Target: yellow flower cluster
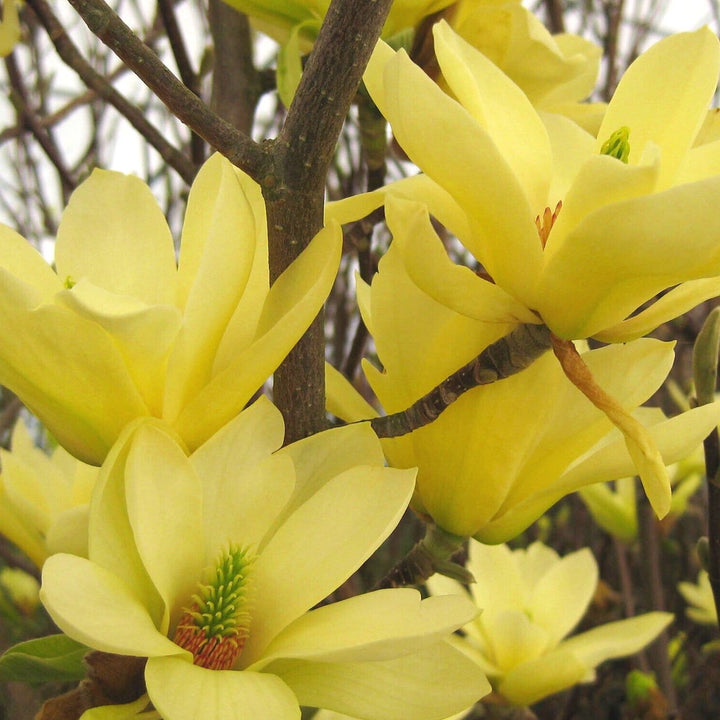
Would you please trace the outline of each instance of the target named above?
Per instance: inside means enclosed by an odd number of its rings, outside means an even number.
[[[518,1],[410,0],[394,3],[383,36],[411,29],[431,44],[435,79],[404,52],[380,42],[364,78],[367,90],[420,174],[327,207],[327,225],[272,287],[269,282],[266,207],[258,185],[218,154],[205,162],[191,188],[179,248],[149,188],[136,178],[98,169],[74,192],[58,229],[53,266],[11,228],[0,226],[0,377],[60,444],[50,457],[38,448],[22,421],[14,427],[10,450],[0,450],[0,530],[42,568],[41,599],[57,626],[71,638],[101,652],[143,658],[146,693],[125,707],[126,717],[299,720],[301,704],[368,720],[436,720],[460,712],[493,690],[511,704],[525,705],[591,677],[600,661],[635,653],[660,633],[671,616],[655,612],[566,638],[586,611],[599,574],[589,549],[563,557],[538,542],[515,552],[501,543],[517,537],[563,496],[581,489],[598,520],[628,542],[635,533],[635,504],[627,478],[638,474],[659,517],[673,506],[667,465],[685,459],[720,420],[720,401],[669,418],[640,406],[662,386],[674,360],[673,344],[642,336],[720,291],[720,139],[704,124],[720,66],[720,42],[706,29],[663,39],[628,68],[608,106],[585,103],[598,73],[599,48],[573,35],[552,36]],[[284,419],[266,397],[250,401],[316,317],[333,285],[341,255],[341,223],[360,219],[382,204],[392,241],[370,282],[357,281],[357,303],[382,369],[365,360],[366,378],[388,416],[417,406],[463,366],[476,368],[475,387],[444,392],[447,406],[403,435],[376,433],[381,417],[332,367],[327,370],[328,410],[351,423],[283,447]],[[411,588],[385,589],[323,604],[388,538],[408,506],[440,531],[470,543],[471,590],[447,578],[430,581],[430,598]],[[227,0],[283,44],[285,70],[312,44],[329,2]],[[544,330],[553,350],[528,363],[506,339],[522,325]],[[16,27],[17,4],[8,0],[0,34]],[[478,356],[491,358],[493,383],[473,364]],[[436,224],[452,231],[456,251],[449,254]],[[92,720],[117,717],[112,708],[92,710]],[[293,92],[298,76],[289,71],[283,86]],[[617,480],[617,493],[591,485]],[[694,602],[699,592],[680,588]]]

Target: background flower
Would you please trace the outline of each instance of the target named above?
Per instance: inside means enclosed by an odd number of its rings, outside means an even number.
[[[489,546],[470,541],[468,566],[477,581],[468,589],[481,612],[473,622],[463,628],[466,635],[455,643],[477,661],[488,675],[495,690],[513,705],[530,705],[549,695],[578,683],[594,681],[596,667],[606,660],[634,654],[654,639],[672,620],[672,613],[654,612],[603,625],[565,639],[580,621],[590,604],[598,579],[597,563],[587,548],[560,558],[554,550],[537,541],[527,548],[513,551],[505,545]],[[465,593],[465,589],[456,582],[436,575],[427,582],[433,594],[450,592]]]

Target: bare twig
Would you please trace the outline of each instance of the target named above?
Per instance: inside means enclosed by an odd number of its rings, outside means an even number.
[[[85,84],[119,111],[131,124],[157,151],[164,160],[190,185],[197,169],[193,163],[167,141],[159,131],[150,123],[139,109],[129,102],[87,63],[45,0],[28,0],[28,4],[33,10],[48,34],[62,60],[78,74]]]
[[[69,0],[73,6],[93,33],[115,53],[149,87],[174,115],[235,164],[246,172],[257,181],[262,182],[267,170],[267,154],[247,136],[237,130],[213,112],[168,69],[151,49],[146,46],[103,0]]]

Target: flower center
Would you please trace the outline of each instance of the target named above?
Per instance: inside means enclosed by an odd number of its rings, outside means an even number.
[[[608,155],[617,159],[626,164],[627,164],[630,150],[629,139],[630,130],[627,126],[623,126],[611,134],[607,141],[601,147],[600,153],[604,155]]]
[[[220,555],[208,584],[199,584],[199,592],[192,596],[191,606],[185,610],[177,626],[173,640],[181,647],[192,652],[195,664],[205,668],[223,670],[232,668],[242,650],[249,633],[251,618],[249,607],[250,571],[255,556],[247,550],[232,545]]]
[[[542,248],[545,248],[549,234],[562,208],[562,201],[558,201],[554,211],[551,210],[550,207],[546,207],[542,215],[536,215],[535,222],[537,228],[541,243]]]

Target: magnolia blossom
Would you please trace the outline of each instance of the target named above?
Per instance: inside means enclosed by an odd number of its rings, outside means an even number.
[[[605,660],[633,655],[651,642],[673,619],[672,613],[652,612],[629,619],[613,622],[567,637],[583,617],[592,599],[598,580],[598,566],[589,549],[583,549],[561,558],[553,549],[537,541],[527,548],[513,551],[505,545],[487,546],[470,541],[468,566],[477,581],[469,587],[469,593],[482,612],[463,629],[464,637],[455,636],[455,643],[485,670],[495,691],[513,705],[530,705],[549,695],[581,682],[592,682],[595,678],[595,668]],[[436,575],[427,583],[433,595],[453,592],[467,596],[466,589],[455,581]]]
[[[54,552],[64,551],[82,555],[87,555],[87,509],[99,469],[78,461],[58,445],[50,456],[36,446],[24,421],[20,418],[13,429],[10,451],[0,448],[0,532],[26,553],[37,567],[41,567],[48,555]]]
[[[519,534],[562,496],[594,483],[634,474],[634,464],[623,441],[603,412],[597,409],[568,381],[552,354],[547,353],[522,372],[493,384],[475,388],[458,397],[435,421],[404,436],[381,441],[389,462],[396,467],[419,467],[412,507],[450,533],[501,543]],[[403,411],[513,326],[500,323],[485,323],[461,314],[432,298],[413,282],[398,246],[393,241],[369,287],[360,281],[358,297],[363,318],[372,335],[383,372],[365,361],[364,373],[386,412]],[[673,344],[643,338],[626,345],[614,345],[583,353],[582,357],[600,383],[630,411],[650,397],[663,382],[673,362]],[[647,430],[668,464],[688,456],[720,419],[720,405],[713,403],[661,422],[656,413],[643,417],[653,424]],[[328,370],[329,410],[347,420],[359,420],[376,414],[335,371]],[[423,244],[423,229],[410,202],[390,202],[387,208],[388,224],[393,233],[402,228]]]
[[[401,517],[412,492],[415,471],[386,468],[378,441],[366,425],[351,426],[322,433],[279,450],[285,432],[279,411],[262,398],[188,456],[173,433],[156,420],[140,419],[126,429],[108,456],[90,509],[89,560],[65,553],[52,556],[44,565],[41,598],[56,624],[71,637],[97,650],[148,658],[145,673],[148,697],[164,720],[218,720],[298,719],[301,705],[325,707],[364,718],[383,720],[400,717],[443,718],[490,691],[480,668],[447,642],[448,634],[474,617],[475,608],[463,598],[423,600],[415,589],[382,590],[310,610],[349,577],[382,544]]]
[[[341,242],[337,228],[322,230],[296,262],[269,289],[265,208],[258,186],[218,154],[206,161],[190,191],[178,261],[169,228],[148,187],[137,178],[97,169],[73,194],[58,227],[54,269],[24,239],[5,226],[0,226],[0,382],[13,390],[69,452],[88,462],[99,464],[124,427],[137,416],[157,416],[173,427],[190,448],[195,448],[238,413],[287,354],[316,315],[331,287],[339,260]]]
[[[403,54],[380,44],[365,75],[366,84],[408,156],[431,178],[432,192],[414,180],[418,199],[427,191],[430,210],[451,227],[495,282],[448,263],[441,271],[409,239],[402,242],[414,280],[432,296],[471,318],[543,322],[560,338],[573,339],[591,337],[616,343],[640,336],[720,291],[720,218],[714,211],[714,199],[720,189],[720,156],[715,141],[692,147],[715,90],[720,62],[720,43],[709,29],[667,37],[637,59],[620,80],[596,138],[559,115],[539,115],[523,92],[495,65],[441,22],[434,27],[436,54],[452,97],[443,92]],[[633,312],[659,292],[681,284],[648,309],[628,319]],[[365,197],[365,210],[381,201],[381,193]],[[489,296],[504,306],[504,313],[486,303]]]
[[[452,97],[440,90],[407,56],[380,44],[365,75],[366,85],[408,156],[426,173],[330,209],[329,213],[344,220],[363,215],[390,195],[422,199],[441,222],[452,230],[481,264],[481,274],[452,262],[427,217],[422,221],[417,210],[412,233],[400,226],[393,234],[413,281],[435,300],[466,317],[496,323],[544,323],[561,342],[590,337],[611,343],[635,339],[720,291],[720,217],[713,208],[720,189],[720,145],[712,141],[693,146],[715,89],[720,61],[720,43],[708,29],[668,37],[640,57],[625,73],[608,107],[596,139],[563,116],[537,113],[525,94],[489,60],[441,22],[434,27],[436,55]],[[670,487],[660,454],[646,430],[630,416],[607,388],[596,382],[591,389],[574,367],[575,381],[622,432],[656,514],[661,517],[669,511]],[[632,315],[639,307],[669,287],[669,291],[647,309]]]

